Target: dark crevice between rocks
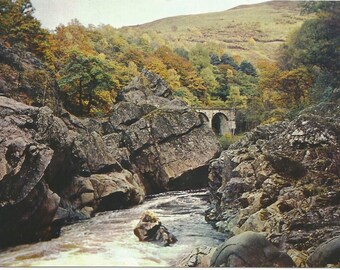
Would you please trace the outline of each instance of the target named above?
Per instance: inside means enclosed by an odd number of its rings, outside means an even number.
[[[45,172],[45,177],[48,184],[51,190],[59,194],[68,186],[72,178],[74,174],[75,176],[76,171],[75,167],[72,161],[72,155],[70,151],[60,149],[59,151],[55,152],[50,163],[47,168]]]
[[[112,172],[121,172],[123,169],[119,163],[114,163],[116,164],[105,165],[100,168],[97,170],[91,172],[91,174],[104,174]]]
[[[123,209],[128,207],[129,205],[129,199],[127,195],[123,192],[114,192],[116,193],[111,193],[111,194],[100,199],[96,212],[101,212],[113,210]]]
[[[267,158],[270,162],[272,166],[277,172],[283,176],[290,177],[294,179],[298,179],[301,178],[306,175],[307,171],[305,167],[300,163],[287,157],[282,156],[278,156],[268,155]]]
[[[194,170],[188,171],[183,174],[179,177],[170,180],[168,186],[169,190],[184,190],[197,189],[204,188],[208,186],[208,165],[205,165]]]
[[[155,181],[156,177],[154,172],[147,172],[142,174],[141,175],[140,179],[141,178],[147,194],[155,194],[165,192],[167,191],[163,186]]]
[[[158,143],[158,144],[162,144],[167,143],[182,137],[188,134],[194,130],[194,129],[198,128],[203,124],[201,123],[202,124],[192,126],[192,127],[187,130],[187,131],[180,134],[173,134],[165,138],[160,140]]]

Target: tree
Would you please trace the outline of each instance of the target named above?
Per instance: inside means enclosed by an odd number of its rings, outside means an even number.
[[[34,9],[30,0],[0,0],[0,38],[9,46],[16,45],[36,54],[36,55],[44,58],[49,48],[48,37],[49,33],[47,31],[41,28],[41,25],[39,21],[33,17]]]
[[[128,47],[126,51],[125,51],[117,57],[117,61],[123,63],[127,66],[131,61],[135,63],[137,65],[138,69],[142,69],[144,67],[144,63],[146,56],[146,54],[142,51],[132,46],[131,46],[129,47]]]
[[[55,33],[51,38],[52,51],[53,51],[55,55],[59,62],[56,63],[57,69],[61,66],[65,64],[70,54],[76,51],[80,52],[85,55],[95,55],[96,53],[92,45],[87,29],[76,19],[74,19],[66,26],[60,25],[56,28]]]
[[[187,79],[188,79],[188,83],[187,88],[191,91],[192,91],[194,95],[198,97],[201,101],[206,102],[207,100],[207,89],[205,85],[204,84],[204,80],[200,77],[199,77],[195,71],[191,72],[190,72]]]
[[[192,48],[192,49],[189,53],[189,57],[190,61],[196,69],[198,71],[199,71],[209,66],[210,64],[210,59],[209,50],[201,44],[197,44],[196,46]]]
[[[182,99],[189,105],[193,106],[200,107],[203,105],[199,99],[189,90],[185,87],[180,87],[174,91],[174,96],[176,96]]]
[[[171,49],[166,46],[161,46],[161,47],[157,49],[154,53],[155,56],[162,60],[162,61],[166,66],[167,69],[174,69],[180,77],[180,81],[181,85],[186,86],[188,86],[188,82],[190,75],[189,77],[190,72],[194,72],[194,69],[191,63],[187,60],[179,56],[175,53],[171,51]]]
[[[257,74],[256,70],[253,65],[249,62],[244,60],[244,61],[241,62],[240,67],[239,67],[241,71],[248,75],[255,76],[257,76]]]
[[[229,95],[227,99],[226,103],[229,108],[237,110],[242,109],[246,109],[247,107],[247,97],[240,94],[240,90],[239,87],[235,86],[231,86],[230,88]]]
[[[177,55],[187,60],[189,60],[189,52],[183,48],[182,47],[180,48],[175,48],[174,51]]]
[[[211,97],[214,99],[219,99],[223,101],[226,101],[229,94],[229,74],[228,76],[229,70],[229,66],[225,65],[218,65],[213,68],[213,72],[215,77],[218,84],[216,89],[212,92],[210,92]]]
[[[301,67],[296,69],[285,71],[281,73],[278,79],[278,90],[286,94],[286,104],[300,105],[305,99],[307,95],[307,92],[313,83],[313,78],[306,68]]]
[[[223,54],[221,57],[221,64],[228,65],[232,67],[233,69],[238,70],[238,68],[239,68],[237,64],[233,58],[234,57],[232,57],[227,54]]]
[[[180,77],[174,69],[168,69],[167,72],[166,81],[170,87],[174,90],[180,88],[181,84],[179,78],[180,80]]]
[[[167,70],[166,66],[158,57],[154,56],[150,56],[145,59],[145,68],[159,75],[164,78],[166,78],[167,74]]]
[[[258,68],[260,72],[259,87],[259,92],[262,99],[263,105],[264,103],[265,110],[269,111],[286,105],[282,103],[282,93],[278,90],[280,86],[279,78],[282,71],[279,67],[278,64],[265,61],[260,61],[258,64]]]
[[[128,72],[131,77],[134,77],[139,75],[138,68],[136,64],[132,61],[130,61],[128,65]]]
[[[100,109],[108,105],[109,101],[113,102],[114,94],[113,90],[115,86],[110,73],[108,73],[109,67],[103,60],[98,57],[92,56],[87,56],[78,52],[73,51],[65,66],[61,72],[62,76],[59,81],[61,87],[68,97],[66,105],[68,106],[70,110],[80,115],[92,113],[93,106],[98,105]],[[75,103],[77,103],[76,109],[74,109]],[[110,100],[107,99],[109,95]]]
[[[211,66],[207,67],[202,70],[201,69],[200,76],[203,78],[205,86],[207,87],[209,93],[214,92],[215,92],[217,88],[219,85],[217,81],[216,80],[215,76],[211,67],[209,67]]]
[[[283,48],[283,53],[281,59],[281,63],[285,69],[293,69],[303,66],[316,67],[320,68],[323,73],[328,73],[332,75],[334,84],[334,87],[338,87],[340,83],[339,77],[340,69],[340,53],[339,49],[340,39],[340,2],[334,1],[327,1],[317,2],[309,1],[303,4],[303,11],[306,13],[316,13],[317,17],[304,22],[300,29],[293,33],[289,40]]]

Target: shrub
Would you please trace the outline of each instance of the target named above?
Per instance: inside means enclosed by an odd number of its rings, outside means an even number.
[[[234,135],[230,134],[225,134],[219,138],[219,141],[223,149],[226,150],[230,147],[229,146],[235,143],[240,140],[243,136],[243,134]]]

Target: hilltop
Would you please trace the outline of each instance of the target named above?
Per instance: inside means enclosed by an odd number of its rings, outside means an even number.
[[[292,31],[299,28],[308,17],[300,14],[301,9],[298,2],[284,1],[271,1],[263,3],[250,5],[244,5],[221,12],[210,13],[195,15],[189,15],[166,18],[149,23],[132,27],[132,29],[150,33],[156,33],[161,37],[167,41],[169,46],[190,48],[197,43],[202,43],[213,42],[219,44],[222,50],[230,51],[232,55],[238,55],[244,59],[248,59],[254,62],[259,59],[274,60],[278,48],[287,38]]]

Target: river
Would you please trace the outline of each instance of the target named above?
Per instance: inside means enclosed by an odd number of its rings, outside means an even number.
[[[135,267],[144,266],[165,267],[174,266],[195,247],[204,246],[216,246],[224,240],[224,235],[214,230],[212,226],[204,221],[204,212],[208,206],[207,201],[208,193],[205,189],[196,191],[182,191],[170,192],[149,196],[143,204],[127,209],[99,213],[94,218],[62,228],[60,237],[49,241],[17,246],[0,251],[0,266],[14,266],[18,267],[37,266],[130,266]],[[163,247],[153,243],[139,242],[133,231],[145,209],[155,212],[165,226],[177,237],[178,242],[168,247]]]

